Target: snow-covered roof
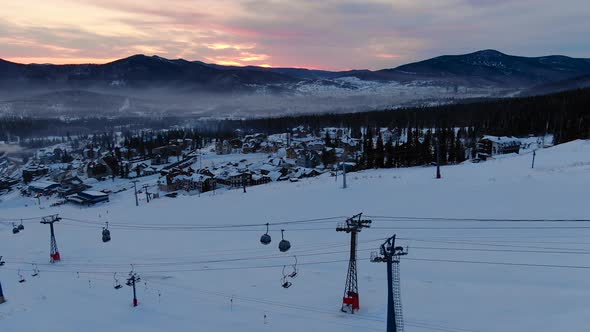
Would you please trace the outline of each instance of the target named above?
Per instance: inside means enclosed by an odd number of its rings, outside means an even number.
[[[211,178],[212,177],[205,175],[196,173],[191,176],[191,180],[197,182],[202,182],[207,180]]]
[[[276,166],[269,164],[264,164],[259,167],[260,170],[269,171],[269,172],[277,169],[277,166]]]
[[[271,178],[272,181],[277,181],[282,175],[283,174],[277,171],[271,171],[273,172],[269,172],[267,176]]]
[[[29,184],[30,189],[31,188],[42,189],[46,189],[50,187],[60,185],[57,183],[52,181],[48,181],[40,180],[41,181],[36,181]]]
[[[108,196],[108,194],[102,192],[96,191],[84,191],[80,193],[83,194],[91,196],[96,196],[94,197],[101,196]]]
[[[180,174],[175,176],[172,179],[173,183],[175,181],[182,181],[191,179],[191,177],[183,174]]]
[[[518,138],[510,136],[496,136],[486,135],[481,139],[486,140],[488,140],[497,143],[518,143],[520,142]]]

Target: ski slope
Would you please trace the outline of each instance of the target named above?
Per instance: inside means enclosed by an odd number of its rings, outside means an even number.
[[[397,244],[410,249],[400,264],[405,331],[537,331],[589,331],[590,305],[590,221],[537,221],[533,219],[590,219],[587,191],[590,183],[590,141],[577,141],[537,151],[535,169],[531,169],[532,154],[515,155],[481,163],[442,167],[443,179],[435,180],[433,167],[365,171],[347,174],[348,189],[327,175],[294,183],[282,182],[242,189],[173,198],[162,197],[136,207],[132,189],[111,195],[110,202],[87,208],[72,206],[49,207],[50,201],[43,201],[40,208],[32,198],[11,197],[0,202],[0,253],[6,262],[0,269],[0,277],[7,302],[0,305],[0,332],[157,331],[384,331],[386,318],[386,264],[371,263],[368,257],[389,235],[398,234]],[[337,223],[361,211],[374,222],[359,234],[358,277],[361,310],[353,315],[340,313],[347,267],[349,236],[335,231]],[[39,223],[40,216],[58,214],[64,219],[55,225],[57,242],[63,260],[49,265],[49,228]],[[131,287],[114,290],[113,272],[123,284],[132,266],[142,279],[138,286],[139,307],[131,307]],[[289,272],[297,254],[299,273],[288,290],[281,287],[283,264]],[[281,227],[293,247],[286,254],[278,251]],[[102,243],[100,235],[104,221],[110,221],[112,242]],[[10,221],[24,218],[25,230],[13,236]],[[269,221],[272,243],[265,247],[258,242]],[[33,262],[38,266],[41,275],[32,278]],[[440,220],[414,219],[410,217],[436,217]],[[18,269],[27,281],[18,283]],[[481,220],[456,220],[473,217]]]

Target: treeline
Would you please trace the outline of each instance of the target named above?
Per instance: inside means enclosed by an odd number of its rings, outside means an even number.
[[[49,136],[65,137],[66,136],[79,136],[86,135],[90,133],[98,133],[114,131],[131,130],[138,130],[143,128],[158,129],[166,129],[181,123],[185,120],[174,117],[155,118],[147,117],[132,117],[110,118],[95,116],[94,117],[71,119],[46,118],[10,117],[0,117],[0,140],[15,140],[17,135],[22,140],[29,138],[43,138]]]
[[[557,144],[579,138],[590,138],[590,89],[580,89],[550,95],[527,97],[472,101],[433,107],[420,107],[345,114],[324,114],[238,120],[204,120],[169,117],[162,118],[140,117],[118,118],[88,118],[64,120],[60,119],[39,119],[12,117],[0,118],[0,140],[5,140],[16,135],[22,138],[33,137],[79,135],[101,132],[149,129],[163,129],[179,126],[196,129],[203,136],[226,138],[240,134],[257,132],[270,133],[285,132],[294,127],[302,126],[316,132],[325,127],[350,128],[356,137],[360,137],[362,128],[414,128],[419,131],[428,128],[472,128],[476,137],[486,134],[518,136],[553,134]]]
[[[553,134],[557,144],[575,139],[590,137],[590,89],[580,89],[550,95],[477,101],[431,107],[422,107],[344,114],[326,114],[280,117],[274,118],[225,121],[222,126],[224,130],[238,129],[272,133],[284,132],[291,128],[301,125],[312,130],[318,130],[325,127],[336,127],[351,128],[353,133],[360,133],[361,128],[387,127],[392,128],[471,128],[479,138],[484,134],[502,136],[519,136]]]
[[[172,142],[180,140],[184,141],[181,145],[186,145],[185,147],[193,150],[202,148],[213,141],[213,137],[204,135],[195,129],[185,128],[176,128],[178,129],[155,131],[142,131],[136,132],[128,131],[124,133],[122,146],[127,148],[128,151],[132,149],[138,152],[139,155],[144,156],[152,156],[152,149],[168,145]]]
[[[355,161],[358,169],[407,167],[439,163],[442,165],[460,163],[471,157],[475,157],[477,137],[473,128],[443,128],[420,130],[413,128],[401,129],[397,128],[392,131],[386,131],[388,138],[383,138],[381,128],[366,128],[362,136],[360,153],[347,154],[339,161],[333,147],[339,147],[338,139],[334,140],[327,133],[324,139],[326,148],[322,150],[321,159],[322,163],[327,166],[343,161]]]
[[[405,131],[405,139],[395,139],[391,137],[385,141],[379,131],[374,140],[374,131],[369,128],[364,136],[362,152],[357,161],[358,167],[362,169],[381,168],[407,167],[434,164],[438,162],[442,165],[460,163],[466,160],[470,155],[474,157],[476,151],[475,147],[476,139],[472,128],[455,130],[454,128],[439,128],[434,131],[430,130],[419,130],[409,127]]]

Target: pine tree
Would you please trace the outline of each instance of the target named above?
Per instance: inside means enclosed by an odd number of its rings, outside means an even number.
[[[325,139],[325,146],[328,147],[332,147],[332,144],[330,136],[328,130],[326,130]]]
[[[384,167],[386,168],[390,168],[394,167],[395,163],[394,156],[394,148],[391,136],[384,147],[385,161]]]
[[[440,152],[440,164],[442,165],[446,165],[447,163],[448,157],[447,152],[448,154],[447,143],[447,132],[446,128],[442,129],[439,129],[439,136],[440,142],[437,144],[439,144]]]
[[[374,152],[372,136],[372,129],[368,128],[367,129],[367,133],[365,139],[365,158],[366,168],[369,169],[374,167]]]
[[[383,168],[384,166],[385,160],[385,155],[384,146],[381,133],[379,132],[376,145],[375,152],[375,167],[378,168]]]
[[[454,128],[450,128],[448,138],[448,146],[449,144],[448,153],[448,162],[452,164],[457,162],[457,157],[456,153],[457,151],[455,145],[455,139]]]
[[[406,141],[404,145],[403,146],[403,159],[404,161],[403,166],[407,167],[412,165],[414,156],[414,152],[413,145],[414,141],[413,137],[412,130],[409,126],[407,129]]]
[[[424,136],[424,139],[421,148],[422,163],[428,165],[432,162],[433,158],[432,153],[432,134],[430,130],[427,130]]]
[[[401,148],[399,144],[399,141],[396,141],[396,144],[394,148],[394,167],[399,168],[397,167],[401,167]]]
[[[466,160],[465,153],[466,152],[464,146],[461,141],[458,135],[455,142],[455,147],[456,151],[455,153],[456,159],[456,163],[461,163],[465,161]]]

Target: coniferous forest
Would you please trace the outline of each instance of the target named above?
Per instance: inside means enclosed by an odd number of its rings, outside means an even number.
[[[486,134],[501,136],[521,136],[549,134],[555,135],[555,143],[563,143],[574,139],[590,137],[590,88],[563,92],[549,95],[487,100],[479,100],[433,107],[424,107],[342,114],[325,114],[248,120],[242,121],[227,121],[221,126],[228,129],[237,128],[266,132],[282,132],[299,125],[315,129],[327,127],[339,127],[352,128],[352,132],[360,132],[360,127],[418,128],[473,128],[475,137]]]
[[[39,147],[60,140],[70,140],[70,136],[85,136],[94,132],[94,140],[107,142],[106,146],[114,147],[114,131],[121,131],[124,135],[124,146],[141,151],[143,155],[149,155],[153,148],[167,144],[169,140],[181,138],[193,138],[199,146],[214,139],[227,139],[250,133],[264,133],[269,134],[286,132],[296,127],[301,127],[319,137],[322,129],[329,127],[347,128],[352,138],[361,140],[362,154],[353,157],[360,168],[379,168],[402,167],[431,164],[439,158],[441,164],[459,163],[470,157],[475,157],[477,140],[484,135],[511,136],[523,136],[552,134],[556,144],[580,138],[590,138],[590,88],[548,95],[505,99],[471,101],[458,104],[342,114],[324,114],[238,120],[202,120],[186,118],[124,118],[116,119],[88,118],[65,121],[56,119],[0,118],[0,140],[6,140],[14,135],[29,139],[23,144],[33,147]],[[324,164],[334,163],[333,152],[325,151],[321,158]],[[330,138],[326,137],[326,147],[338,147],[338,142],[330,142]],[[381,128],[388,128],[393,135],[383,138]],[[54,135],[52,139],[43,136]]]

